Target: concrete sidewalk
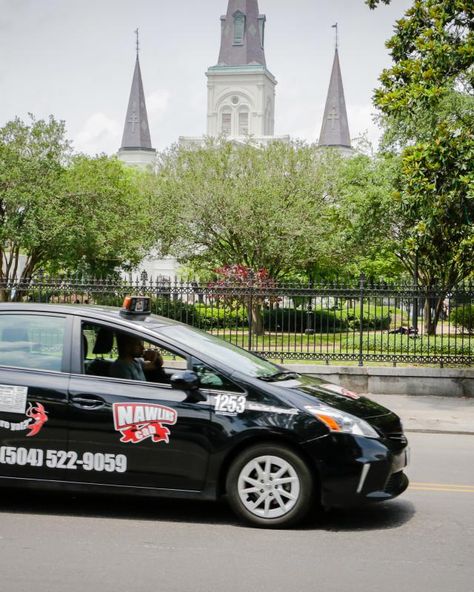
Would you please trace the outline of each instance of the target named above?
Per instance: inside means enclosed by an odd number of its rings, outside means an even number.
[[[367,397],[387,407],[399,415],[407,432],[474,434],[474,399],[470,398],[443,397],[439,396],[386,395],[366,394]]]

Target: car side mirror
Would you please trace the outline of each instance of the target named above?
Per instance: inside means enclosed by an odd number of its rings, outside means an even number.
[[[200,380],[197,374],[192,371],[187,370],[174,373],[170,379],[170,383],[172,388],[181,390],[190,391],[194,391],[199,388]]]
[[[200,380],[198,375],[192,371],[187,370],[185,371],[177,372],[172,375],[170,379],[170,383],[173,389],[183,390],[188,393],[186,400],[186,402],[195,402],[204,401],[208,398],[199,391]]]

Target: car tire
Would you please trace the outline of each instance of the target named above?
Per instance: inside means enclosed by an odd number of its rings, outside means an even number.
[[[314,480],[309,468],[299,455],[283,445],[264,444],[252,446],[242,452],[235,460],[231,466],[226,479],[226,488],[229,504],[236,514],[245,521],[259,527],[276,528],[284,528],[298,524],[308,513],[313,503]]]

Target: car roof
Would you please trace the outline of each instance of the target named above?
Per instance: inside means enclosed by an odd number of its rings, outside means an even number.
[[[13,303],[0,303],[0,312],[30,312],[53,313],[65,314],[91,318],[104,321],[117,321],[123,324],[135,327],[139,324],[145,328],[148,323],[152,322],[154,328],[169,326],[182,323],[156,315],[126,315],[120,314],[121,309],[117,307],[91,305],[71,304],[28,303]]]

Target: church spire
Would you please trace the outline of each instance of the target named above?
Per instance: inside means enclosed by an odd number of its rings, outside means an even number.
[[[221,17],[222,30],[221,35],[221,45],[218,66],[232,66],[261,65],[266,67],[264,47],[264,34],[266,17],[259,14],[258,0],[228,0],[228,8],[226,16]]]
[[[144,93],[139,58],[139,45],[138,28],[136,31],[136,57],[134,73],[124,128],[121,150],[153,150],[151,140]]]
[[[351,144],[342,78],[339,60],[337,33],[337,24],[336,27],[336,48],[328,93],[326,103],[321,131],[319,141],[319,146],[336,147],[351,149]]]

